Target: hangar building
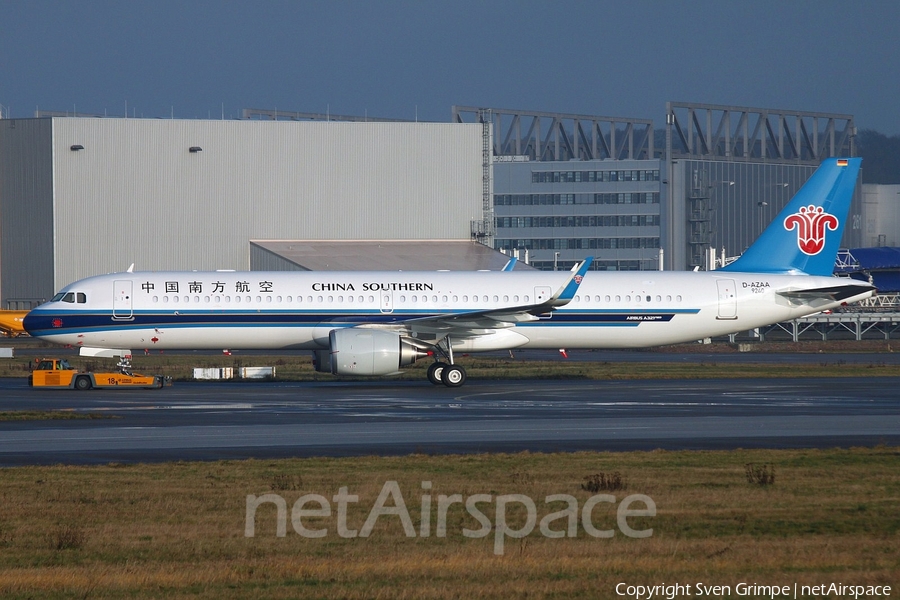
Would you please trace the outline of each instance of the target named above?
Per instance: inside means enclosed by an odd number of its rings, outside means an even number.
[[[668,186],[663,204],[665,227],[662,235],[667,252],[666,269],[715,268],[714,256],[737,257],[756,239],[818,167],[824,158],[855,156],[856,129],[852,115],[721,105],[667,102],[665,157]],[[862,199],[859,181],[841,246],[847,247],[861,246]]]
[[[651,120],[455,106],[452,111],[455,122],[484,122],[492,124],[492,213],[486,213],[484,222],[473,227],[473,234],[507,254],[528,254],[530,264],[541,269],[568,269],[588,256],[596,257],[591,268],[595,270],[651,270],[659,268],[660,234],[661,161],[654,157],[653,129]]]
[[[95,274],[125,270],[134,262],[136,270],[202,270],[251,268],[251,240],[470,240],[470,221],[482,218],[484,125],[450,123],[136,119],[118,118],[48,117],[0,120],[0,300],[5,308],[28,308],[72,281]],[[366,268],[362,252],[358,268]]]

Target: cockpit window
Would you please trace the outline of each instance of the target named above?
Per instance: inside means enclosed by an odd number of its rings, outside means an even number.
[[[77,303],[86,303],[86,294],[84,293],[78,292],[77,294],[76,292]]]
[[[70,303],[74,303],[75,301],[75,294],[72,292],[68,292],[63,296],[61,300],[64,302]]]
[[[52,302],[56,302],[61,301],[65,294],[61,292],[55,295],[50,301]]]

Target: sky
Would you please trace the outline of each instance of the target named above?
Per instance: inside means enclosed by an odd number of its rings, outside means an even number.
[[[239,118],[243,107],[430,121],[449,121],[453,105],[647,119],[663,128],[667,101],[850,114],[859,129],[874,129],[888,135],[900,135],[900,3],[895,0],[698,0],[694,1],[378,0],[363,1],[209,0],[0,0],[0,103],[5,117],[32,118],[36,109],[123,116],[159,118]]]

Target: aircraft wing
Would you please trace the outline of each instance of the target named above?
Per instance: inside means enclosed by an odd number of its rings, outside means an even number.
[[[516,323],[540,320],[540,315],[545,315],[569,303],[574,296],[592,262],[593,257],[588,257],[581,263],[573,267],[570,278],[547,300],[541,303],[486,310],[455,312],[408,319],[387,326],[379,325],[364,325],[360,327],[386,328],[396,330],[400,330],[413,337],[419,337],[422,333],[429,337],[449,335],[456,337],[471,337],[488,334],[495,330],[513,327]]]

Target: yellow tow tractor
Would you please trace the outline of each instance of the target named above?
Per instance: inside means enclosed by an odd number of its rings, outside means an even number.
[[[152,389],[160,388],[166,385],[171,385],[171,377],[161,376],[151,376],[136,374],[132,372],[129,358],[122,358],[117,365],[119,370],[115,372],[88,372],[80,371],[69,364],[67,360],[55,358],[43,358],[36,361],[37,365],[29,377],[29,385],[35,387],[58,388],[82,390],[110,388],[137,387]]]

